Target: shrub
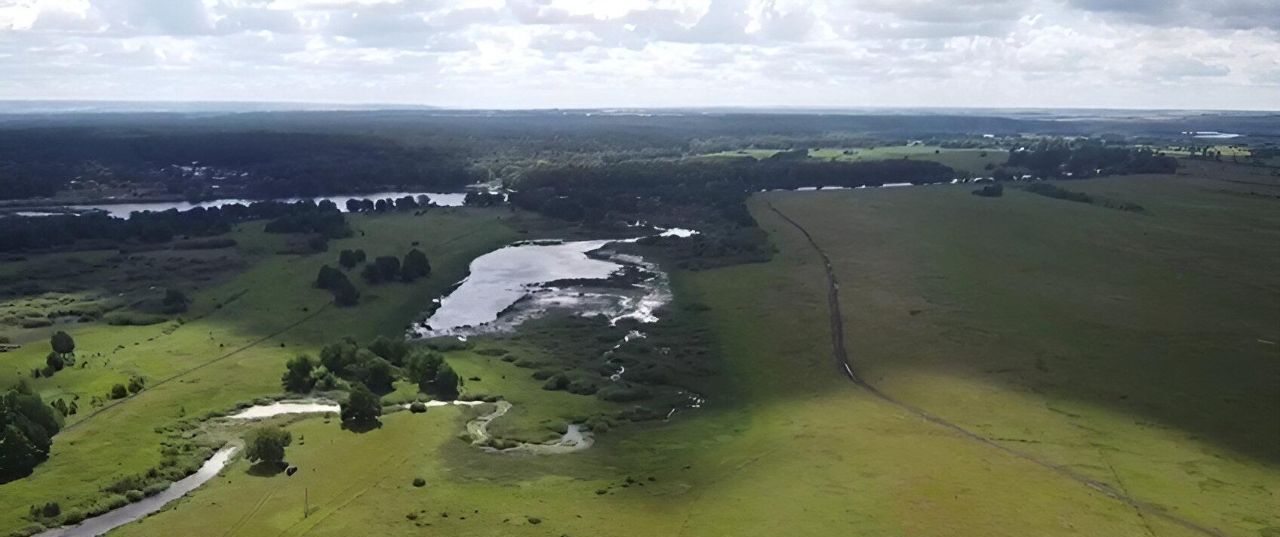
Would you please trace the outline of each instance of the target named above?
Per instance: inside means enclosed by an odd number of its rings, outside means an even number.
[[[146,497],[143,491],[135,489],[126,492],[125,495],[126,499],[130,502],[133,503],[140,501]]]
[[[419,477],[414,478],[412,483],[414,487],[420,487],[418,488],[425,487],[426,483],[425,479]]]
[[[409,405],[409,410],[413,413],[424,413],[428,410],[425,404],[421,402],[415,402]]]
[[[166,316],[126,311],[119,311],[110,313],[104,316],[104,320],[107,324],[115,326],[147,326],[162,323],[167,320]]]
[[[116,383],[118,384],[113,385],[109,393],[109,398],[114,399],[121,399],[127,396],[128,392],[127,388],[122,384]]]
[[[1001,197],[1003,194],[1003,183],[994,183],[983,187],[980,189],[973,191],[971,194],[982,197]]]
[[[597,394],[600,399],[612,402],[628,402],[649,398],[650,394],[646,388],[638,386],[622,386],[614,384],[600,389]]]
[[[78,524],[87,518],[84,511],[77,509],[67,510],[62,519],[62,524],[67,525],[73,525]]]
[[[541,389],[552,391],[563,390],[569,386],[570,382],[568,378],[562,373],[558,373],[547,379]]]

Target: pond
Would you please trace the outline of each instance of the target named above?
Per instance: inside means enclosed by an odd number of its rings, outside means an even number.
[[[470,266],[470,275],[442,300],[428,317],[414,326],[412,332],[416,337],[461,336],[508,330],[528,319],[554,311],[569,311],[584,315],[604,314],[615,320],[628,317],[645,322],[655,322],[654,312],[671,298],[667,276],[653,264],[638,257],[616,253],[610,246],[615,243],[634,242],[638,238],[617,241],[605,240],[573,241],[531,241],[517,243],[494,251],[475,259]],[[662,230],[662,235],[686,237],[695,233],[687,229]]]

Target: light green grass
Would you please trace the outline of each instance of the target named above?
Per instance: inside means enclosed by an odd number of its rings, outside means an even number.
[[[271,254],[282,238],[259,233],[261,224],[246,224],[234,235],[255,260],[250,269],[229,282],[195,293],[196,307],[190,314],[193,321],[144,327],[118,327],[101,324],[77,325],[71,331],[78,343],[77,353],[86,367],[65,370],[52,378],[31,381],[44,397],[80,395],[81,412],[68,420],[70,426],[56,437],[51,457],[27,478],[0,486],[0,529],[12,530],[23,526],[28,504],[59,500],[64,509],[85,503],[98,495],[98,488],[117,478],[144,471],[158,463],[164,435],[156,430],[186,417],[195,417],[280,392],[279,379],[284,361],[301,351],[315,353],[322,345],[347,334],[364,340],[377,334],[398,335],[423,307],[464,275],[471,259],[517,237],[501,211],[441,210],[427,216],[389,215],[351,217],[356,237],[331,242],[331,252],[305,256]],[[392,284],[368,289],[354,277],[363,294],[360,305],[352,310],[329,307],[329,294],[310,287],[320,264],[334,264],[340,248],[364,247],[372,256],[406,252],[415,240],[433,263],[433,277],[410,284]],[[113,383],[126,381],[132,374],[147,377],[150,388],[94,415],[88,403],[90,396],[106,393]],[[34,343],[0,357],[10,381],[43,362],[46,345]]]
[[[858,367],[866,379],[893,395],[1011,447],[1075,469],[1176,514],[1236,536],[1280,525],[1272,495],[1280,486],[1280,431],[1273,422],[1280,409],[1280,370],[1275,342],[1280,341],[1280,271],[1280,217],[1275,200],[1224,193],[1264,189],[1261,177],[1241,178],[1236,167],[1213,167],[1211,177],[1125,177],[1072,182],[1066,188],[1135,201],[1147,209],[1140,215],[1006,190],[1003,199],[975,198],[963,188],[936,188],[842,194],[771,196],[779,207],[808,228],[832,256],[840,282],[847,331]]]
[[[704,409],[679,413],[672,421],[626,426],[600,436],[594,448],[569,456],[538,457],[485,454],[453,438],[463,427],[459,409],[432,410],[424,417],[400,414],[388,417],[383,428],[362,437],[312,419],[295,426],[295,436],[306,436],[306,445],[290,448],[290,459],[317,476],[313,518],[302,519],[297,482],[248,476],[240,464],[172,510],[125,529],[123,535],[222,534],[230,526],[240,535],[339,535],[359,531],[387,536],[436,532],[449,535],[909,535],[913,536],[1068,535],[1193,535],[1185,529],[1135,512],[1131,507],[1057,473],[923,421],[852,386],[831,363],[821,263],[797,232],[755,203],[755,214],[777,243],[779,252],[772,262],[674,276],[680,300],[707,304],[725,371]],[[935,410],[984,432],[982,424],[1005,428],[1028,416],[1043,420],[1046,404],[1072,411],[1083,404],[951,375],[940,368],[930,386],[957,398]],[[559,406],[529,378],[503,372],[505,363],[488,363],[489,357],[454,355],[459,368],[476,372],[527,407]],[[858,300],[858,318],[892,315],[915,287],[885,287],[881,295],[848,274],[844,284]],[[837,226],[850,200],[805,193],[775,201]],[[1053,453],[1054,444],[1036,453],[1085,467],[1102,464],[1139,469],[1128,453]],[[898,356],[894,345],[906,347],[922,333],[870,339],[859,326],[853,348],[859,356]],[[1199,518],[1204,508],[1186,505],[1183,497],[1154,495],[1150,500]],[[1151,476],[1136,471],[1124,482],[1141,497]],[[891,235],[863,244],[863,248],[900,244],[904,238]],[[981,202],[959,189],[944,205]],[[1016,408],[972,409],[989,397]],[[1245,510],[1264,522],[1269,513],[1253,505]],[[429,481],[424,490],[410,487],[415,475]],[[1102,413],[1096,423],[1115,426],[1117,418]],[[1175,446],[1186,441],[1167,438],[1150,446]],[[842,250],[840,266],[859,257]],[[621,487],[628,476],[646,485]],[[921,377],[893,371],[916,383]],[[354,460],[349,469],[333,461]],[[941,395],[920,401],[933,406]],[[1040,202],[1029,196],[1015,204]],[[529,515],[543,523],[528,525]]]

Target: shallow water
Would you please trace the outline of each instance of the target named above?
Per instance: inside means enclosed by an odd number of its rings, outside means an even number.
[[[267,200],[232,199],[219,199],[195,203],[183,201],[72,205],[67,207],[79,211],[100,210],[118,218],[128,218],[131,212],[151,211],[158,212],[173,209],[184,211],[199,207],[210,208],[233,204],[247,205],[257,201],[269,201]],[[462,206],[466,193],[395,192],[378,192],[366,194],[317,197],[295,197],[270,200],[290,203],[305,200],[311,200],[318,203],[322,200],[329,200],[334,202],[340,210],[346,211],[346,201],[353,199],[368,199],[373,200],[424,195],[428,196],[433,203],[440,206]]]
[[[666,301],[670,293],[664,289],[666,278],[654,279],[650,287],[631,289],[583,289],[576,285],[554,288],[540,285],[559,280],[580,279],[604,280],[632,260],[609,260],[590,257],[587,253],[613,242],[604,240],[591,241],[518,243],[483,255],[472,262],[468,278],[440,302],[440,306],[425,322],[414,329],[417,336],[464,335],[501,328],[493,323],[505,312],[511,325],[546,310],[557,309],[604,313],[614,317],[635,315],[644,320],[652,317],[652,311]],[[659,274],[653,267],[645,266],[646,270]]]

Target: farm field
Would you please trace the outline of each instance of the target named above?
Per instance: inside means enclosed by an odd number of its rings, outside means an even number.
[[[934,161],[979,176],[989,173],[988,164],[993,168],[1007,162],[1007,151],[1000,149],[973,149],[949,148],[925,145],[905,145],[868,148],[836,148],[824,147],[809,150],[809,157],[814,159],[850,162],[884,160],[912,159]],[[758,159],[768,158],[781,151],[770,149],[743,149],[708,154],[704,157],[742,157],[747,156]]]

